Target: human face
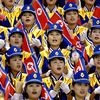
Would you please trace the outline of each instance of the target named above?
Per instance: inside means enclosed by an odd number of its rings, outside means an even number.
[[[75,93],[76,99],[77,97],[81,99],[81,98],[85,98],[88,92],[89,86],[88,84],[79,83],[75,83],[75,86],[74,84],[73,89]]]
[[[96,0],[85,0],[85,4],[88,5],[89,5],[93,6]]]
[[[57,1],[58,0],[46,0],[47,5],[55,5]]]
[[[41,94],[42,89],[42,85],[37,83],[32,83],[28,85],[26,89],[27,95],[28,93],[29,100],[33,99],[31,100],[35,99],[34,100],[39,98],[39,97]]]
[[[100,55],[98,55],[94,57],[94,65],[97,67],[95,68],[100,68]]]
[[[68,24],[73,24],[71,25],[76,24],[77,24],[78,20],[78,12],[76,11],[68,11],[67,13],[66,11],[65,19]]]
[[[23,22],[25,27],[32,27],[34,25],[35,21],[35,17],[32,13],[28,12],[24,12],[26,13],[23,13],[22,18],[21,16],[22,22]]]
[[[15,0],[3,0],[4,3],[6,7],[13,7]]]
[[[10,45],[12,46],[16,46],[20,48],[21,48],[23,42],[23,38],[22,35],[19,34],[19,33],[15,33],[11,35],[9,41]]]
[[[90,37],[94,44],[100,44],[100,29],[93,29],[91,35],[90,33]]]
[[[12,72],[12,73],[15,72],[13,73],[17,72],[17,73],[22,70],[22,58],[19,56],[14,56],[10,58],[9,65]]]
[[[53,31],[48,34],[48,38],[47,39],[50,45],[50,47],[54,48],[52,47],[58,47],[56,49],[59,47],[62,41],[62,35],[57,31]]]
[[[64,65],[65,67],[64,62],[64,61],[60,59],[56,58],[52,59],[53,60],[49,63],[51,64],[49,65],[52,71],[55,75],[61,75],[63,73]]]

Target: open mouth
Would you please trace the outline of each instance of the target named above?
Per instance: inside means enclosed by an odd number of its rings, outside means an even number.
[[[26,19],[26,22],[29,22],[30,20],[31,19]]]
[[[80,91],[81,94],[85,94],[85,91]]]
[[[95,0],[88,0],[92,2]]]
[[[56,69],[60,71],[61,69],[61,67],[59,67]]]
[[[19,42],[15,42],[15,44],[19,44]]]
[[[57,42],[57,40],[55,39],[53,39],[53,42]]]
[[[20,69],[22,67],[19,65],[17,65],[17,68]]]
[[[71,18],[71,21],[75,21],[75,19],[73,18]]]
[[[50,2],[54,0],[49,0]]]
[[[35,91],[33,91],[32,94],[36,95],[38,93]]]
[[[100,37],[95,37],[96,40],[100,39],[98,38]]]
[[[100,65],[100,61],[99,60],[98,65]]]
[[[14,0],[9,0],[10,3],[14,2],[12,1]]]

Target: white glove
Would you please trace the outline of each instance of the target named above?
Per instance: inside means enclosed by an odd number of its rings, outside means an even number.
[[[0,48],[1,50],[4,46],[5,45],[5,41],[2,39],[0,39]]]
[[[58,93],[58,91],[50,90],[50,92],[49,92],[51,97],[54,98],[55,98]]]
[[[72,47],[68,45],[67,48],[69,50],[73,49],[72,48]]]
[[[63,91],[64,93],[68,94],[70,91],[69,87],[66,83],[62,82],[60,86],[60,87]]]
[[[23,100],[23,95],[18,93],[14,93],[14,94],[11,98],[11,100]]]
[[[40,47],[41,45],[41,44],[40,40],[36,38],[32,38],[31,46],[32,45],[33,46]]]
[[[80,39],[83,43],[86,38],[86,31],[83,31],[83,32],[80,37]]]
[[[100,94],[100,86],[98,86],[94,91],[95,94]]]
[[[69,78],[71,78],[73,77],[73,71],[68,71],[68,74],[64,76],[66,77]]]
[[[94,61],[93,58],[91,58],[89,63],[88,64],[90,68],[94,65]]]
[[[72,54],[72,61],[77,61],[78,60],[80,56],[78,52],[76,51],[75,50]]]
[[[51,72],[51,70],[50,70],[44,74],[47,76],[49,76]]]

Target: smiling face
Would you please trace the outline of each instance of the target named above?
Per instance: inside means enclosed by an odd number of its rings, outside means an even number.
[[[41,94],[42,89],[42,85],[37,83],[32,83],[28,85],[26,89],[26,93],[28,94],[29,100],[34,100],[39,98]]]
[[[22,18],[21,16],[22,22],[23,22],[25,27],[32,27],[34,24],[36,20],[35,19],[35,15],[29,12],[25,12],[24,14],[23,12]]]
[[[67,13],[66,11],[65,19],[68,24],[76,24],[78,21],[78,12],[76,11],[68,11]]]
[[[23,42],[23,38],[21,34],[17,33],[15,33],[11,35],[9,40],[9,44],[12,46],[16,46],[20,48],[21,48]]]
[[[52,60],[49,65],[50,68],[55,75],[59,75],[60,76],[63,72],[64,67],[65,65],[63,60],[61,59],[63,58],[56,58],[52,59]]]
[[[50,45],[51,48],[56,47],[58,48],[60,45],[62,41],[62,36],[60,32],[56,31],[51,31],[48,35],[47,40]]]
[[[93,29],[91,35],[90,33],[90,37],[94,44],[100,44],[100,29]]]
[[[17,73],[22,70],[22,57],[20,56],[14,56],[10,58],[9,63],[10,68],[12,72],[13,74],[13,72],[16,73]]]
[[[85,98],[89,88],[89,85],[87,84],[79,83],[75,83],[75,86],[74,84],[73,89],[75,93],[76,99],[78,97],[79,98],[83,98],[84,99]]]

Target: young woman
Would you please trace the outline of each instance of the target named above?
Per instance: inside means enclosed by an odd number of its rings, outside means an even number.
[[[15,0],[9,1],[11,0],[3,0],[1,3],[2,7],[0,8],[1,10],[1,15],[2,13],[5,17],[6,15],[6,19],[2,21],[1,20],[1,25],[8,28],[8,27],[12,27],[17,23],[19,14],[21,13],[21,7],[19,7],[15,4]]]
[[[50,98],[43,86],[41,78],[39,74],[40,73],[33,73],[29,75],[26,77],[26,80],[24,85],[23,92],[21,92],[22,87],[21,83],[19,89],[17,89],[17,91],[14,95],[11,100],[16,100],[14,99],[19,100],[50,100]]]
[[[85,71],[79,71],[75,73],[74,73],[72,85],[72,91],[67,95],[68,99],[69,100],[90,100],[89,97],[88,91],[90,82],[89,81],[88,73]]]

